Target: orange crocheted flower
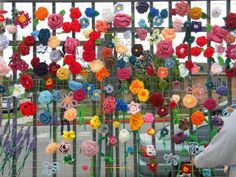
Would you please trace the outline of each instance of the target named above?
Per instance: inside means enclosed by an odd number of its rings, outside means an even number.
[[[144,83],[138,79],[136,79],[132,81],[129,87],[130,92],[133,94],[138,94],[141,89],[144,89]]]
[[[141,113],[138,113],[130,115],[129,120],[130,118],[130,126],[132,131],[136,131],[140,129],[142,126],[144,122],[143,118]]]
[[[205,118],[204,114],[202,112],[198,111],[194,112],[191,116],[191,118],[192,124],[196,125],[200,125],[204,122]]]
[[[102,82],[103,79],[107,77],[109,77],[110,73],[109,70],[104,67],[101,69],[101,70],[96,73],[96,77],[98,81]]]
[[[164,67],[159,67],[157,71],[157,74],[160,79],[163,79],[168,76],[168,69]]]
[[[183,104],[185,107],[190,109],[195,107],[196,106],[198,102],[197,98],[193,95],[192,94],[188,94],[184,96],[183,100]]]
[[[47,9],[48,8],[43,7],[39,7],[36,11],[35,13],[35,17],[39,20],[43,21],[44,20],[48,17],[49,13]]]
[[[88,69],[83,69],[82,71],[81,69],[80,75],[84,78],[88,77],[89,72]]]
[[[96,26],[97,31],[102,33],[103,32],[108,32],[108,31],[110,28],[110,24],[108,22],[100,20],[97,20],[96,23],[95,28]]]
[[[102,47],[102,51],[101,54],[103,59],[105,59],[109,57],[113,57],[112,50],[112,48],[110,48],[104,47],[103,49]]]

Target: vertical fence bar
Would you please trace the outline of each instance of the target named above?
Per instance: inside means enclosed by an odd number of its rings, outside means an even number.
[[[33,177],[37,177],[37,146],[36,146],[33,151],[33,164],[32,175]],[[36,105],[37,99],[38,82],[38,79],[37,75],[34,74],[33,76],[34,84],[33,97],[33,101]],[[37,111],[33,116],[33,137],[36,137],[37,135]],[[33,19],[35,18],[36,4],[34,1],[32,4],[33,7],[32,8]],[[33,47],[33,57],[36,57],[37,56],[36,51],[36,43]],[[36,30],[36,26],[33,25],[33,31]]]
[[[0,117],[2,121],[2,115],[3,117],[2,110],[2,94],[0,94]],[[3,76],[0,76],[0,85],[4,84],[3,83]],[[0,9],[4,9],[4,6],[3,2],[0,2]],[[3,57],[3,51],[1,51],[0,54],[1,57]],[[1,123],[3,122],[0,122],[0,127],[2,124]]]

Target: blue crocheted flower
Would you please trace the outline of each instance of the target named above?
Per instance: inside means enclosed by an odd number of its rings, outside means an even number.
[[[137,59],[136,57],[132,55],[132,56],[129,57],[129,60],[130,64],[134,65],[136,63]]]
[[[198,21],[192,21],[191,26],[191,31],[197,33],[198,32],[202,32],[203,31],[202,22]]]
[[[39,117],[40,118],[40,122],[44,125],[48,125],[51,121],[52,120],[52,116],[51,116],[50,112],[45,111],[41,113]]]
[[[164,23],[164,19],[159,16],[156,16],[153,20],[153,25],[154,27],[158,27],[162,25]]]
[[[6,92],[6,87],[4,85],[0,85],[0,94],[4,95]]]
[[[53,101],[57,101],[61,100],[61,92],[59,90],[53,89],[52,91]]]
[[[130,146],[131,147],[128,147],[127,151],[129,154],[133,154],[134,152],[134,148]]]
[[[76,81],[71,80],[69,81],[68,82],[68,83],[70,90],[75,91],[76,91],[82,88],[83,86],[81,83]]]
[[[147,26],[147,25],[144,19],[140,19],[138,23],[139,27],[144,28],[148,27]]]
[[[45,90],[39,93],[39,95],[38,100],[41,105],[51,104],[49,103],[51,103],[53,99],[53,95],[47,90]]]
[[[168,10],[167,9],[163,9],[162,11],[161,9],[160,16],[163,20],[164,19],[168,17]]]
[[[117,67],[122,68],[124,68],[126,64],[125,60],[122,58],[123,59],[119,59],[117,62]]]
[[[105,86],[104,89],[106,92],[107,93],[112,93],[114,91],[114,87],[113,86],[109,84],[110,85]]]
[[[93,91],[92,100],[95,101],[99,101],[100,99],[100,91],[101,90],[97,89]]]
[[[84,29],[88,27],[90,23],[89,19],[85,17],[81,17],[83,18],[80,18],[79,22],[80,21],[81,28]]]
[[[38,37],[39,32],[40,31],[36,30],[32,32],[31,31],[31,35],[35,38],[35,41]]]
[[[50,31],[49,29],[42,29],[39,31],[38,38],[40,43],[44,45],[47,45],[48,43],[48,41],[50,37],[51,36]]]
[[[92,8],[86,8],[85,11],[85,15],[90,18],[94,17],[95,15],[95,10]]]
[[[120,111],[125,112],[128,110],[128,105],[121,99],[116,99],[116,104],[117,102],[116,109],[116,110]]]
[[[165,60],[165,67],[169,69],[173,68],[175,65],[175,61],[173,59],[169,58]]]
[[[153,7],[154,8],[150,8],[150,10],[149,14],[153,17],[155,17],[159,15],[159,10]]]
[[[163,127],[160,131],[160,135],[161,137],[165,137],[167,134],[168,136],[169,130],[165,127]]]
[[[85,84],[84,82],[83,88],[89,96],[93,96],[93,91],[95,90],[95,86],[93,84],[89,84],[87,81]]]

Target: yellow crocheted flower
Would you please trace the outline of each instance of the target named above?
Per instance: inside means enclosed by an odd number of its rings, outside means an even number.
[[[161,32],[161,33],[164,38],[164,39],[169,40],[171,41],[175,39],[176,35],[175,30],[174,28],[164,28]]]
[[[74,108],[70,108],[64,112],[64,118],[68,120],[68,121],[72,121],[72,120],[76,119],[77,115],[77,110]]]
[[[66,140],[73,140],[75,137],[75,132],[73,131],[63,131],[63,139]]]
[[[53,49],[57,48],[60,44],[61,42],[58,38],[57,36],[51,36],[48,41],[48,46]]]
[[[120,43],[116,45],[116,52],[120,54],[126,54],[128,51],[127,47],[124,45]]]
[[[67,80],[69,77],[70,73],[69,69],[61,67],[61,69],[60,67],[57,71],[57,77],[61,80]]]
[[[119,128],[120,126],[120,122],[116,121],[115,122],[114,120],[113,125],[115,128]]]
[[[142,89],[144,89],[144,83],[138,79],[136,79],[132,81],[129,87],[129,91],[130,90],[132,94],[138,94],[138,92]]]
[[[190,9],[189,14],[190,18],[191,18],[195,20],[197,20],[201,18],[202,14],[202,9],[198,7],[194,7]]]
[[[90,120],[90,124],[94,130],[95,129],[96,129],[100,127],[101,123],[98,116],[93,116],[94,117]]]
[[[146,102],[148,100],[149,96],[149,91],[146,89],[140,89],[140,91],[138,93],[138,97],[139,101],[144,102]]]
[[[129,120],[130,118],[130,126],[132,131],[136,131],[140,129],[142,126],[144,122],[143,118],[141,113],[138,113],[130,115]]]

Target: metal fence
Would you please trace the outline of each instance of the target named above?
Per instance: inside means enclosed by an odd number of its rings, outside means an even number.
[[[133,132],[132,141],[122,144],[118,142],[115,147],[107,146],[107,139],[103,142],[103,136],[95,130],[86,125],[81,125],[80,120],[74,120],[70,128],[76,132],[76,137],[73,141],[72,152],[72,156],[75,160],[72,165],[63,164],[63,154],[55,153],[51,156],[44,154],[44,150],[47,145],[50,128],[52,128],[52,135],[53,139],[60,139],[60,126],[55,124],[48,126],[39,126],[37,123],[39,112],[33,116],[31,126],[33,136],[38,136],[38,145],[34,150],[27,162],[21,176],[31,176],[35,177],[40,176],[44,176],[42,173],[42,162],[46,160],[60,163],[60,170],[52,176],[71,176],[75,177],[82,176],[92,176],[96,177],[109,176],[130,176],[135,177],[148,175],[155,176],[159,176],[156,171],[151,174],[145,166],[140,165],[140,133],[138,132]],[[118,1],[104,0],[16,0],[0,0],[4,8],[12,9],[17,8],[28,11],[31,16],[34,20],[34,13],[39,6],[46,6],[50,12],[54,13],[58,12],[62,9],[68,9],[71,7],[80,7],[82,12],[86,7],[91,7],[99,10],[105,6],[111,7]],[[129,1],[124,1],[127,11],[132,17],[132,22],[130,27],[124,29],[112,27],[109,31],[111,34],[120,35],[128,30],[132,32],[129,41],[131,47],[134,43],[138,43],[135,34],[138,18],[135,8],[137,0],[131,0]],[[214,3],[218,3],[224,7],[226,14],[233,8],[232,6],[235,2],[228,0],[204,0],[200,1],[194,0],[187,0],[193,6],[199,6],[203,8],[207,14],[210,14],[211,8]],[[99,154],[91,159],[84,157],[80,154],[80,144],[85,140],[91,138],[99,143],[100,147]],[[109,127],[110,130],[108,134],[118,137],[119,133],[119,128],[112,127],[112,120],[123,120],[122,127],[130,127],[124,122],[129,117],[125,114],[121,114],[117,111],[113,115],[105,115],[105,122]],[[102,86],[109,84],[114,85],[115,91],[111,95],[118,97],[122,97],[128,101],[129,99],[119,92],[122,85],[115,76],[117,68],[114,66],[108,69],[111,71],[111,76],[102,83]],[[171,10],[176,1],[167,0],[155,1],[146,0],[150,3],[150,7],[156,7]],[[155,122],[151,125],[156,131],[163,126],[170,124],[170,136],[174,136],[174,130],[173,113],[169,113],[170,123],[164,121],[160,123]],[[98,113],[98,103],[91,101],[87,101],[81,105],[82,109],[89,106],[91,109],[86,116],[90,118]],[[37,94],[40,90],[40,78],[34,75],[33,78],[35,85],[32,100],[37,104]],[[61,121],[63,118],[63,110],[58,109],[58,102],[53,102],[52,111],[53,115],[57,114]],[[95,49],[99,58],[101,48],[110,42],[109,34],[105,34],[102,39],[103,43]],[[10,45],[14,45],[19,42],[20,38],[25,35],[25,31],[19,31],[18,34],[13,35]],[[230,90],[228,98],[228,103],[232,103],[232,82],[228,78],[227,85]],[[169,16],[164,24],[159,29],[172,26],[172,16]],[[207,74],[203,76],[210,82],[212,78],[210,72],[211,62],[208,62]],[[174,93],[177,93],[173,89],[172,84],[169,84],[169,88],[165,92],[166,97],[170,96]],[[12,76],[12,80],[8,81],[9,85],[17,83],[18,73],[14,72]],[[148,83],[151,91],[156,90],[154,80],[150,79]],[[188,87],[192,87],[194,78],[200,76],[192,76],[188,78]],[[56,83],[56,88],[63,89],[67,87],[67,83]],[[171,153],[176,154],[174,142],[172,140],[169,148]],[[13,113],[17,115],[17,100],[13,99]],[[155,52],[155,46],[150,46],[146,44],[145,47],[153,53]],[[95,29],[95,22],[96,18],[91,18],[91,28]],[[137,71],[133,68],[132,73],[133,78],[142,76],[137,75]],[[33,56],[37,56],[36,45],[33,45]],[[101,86],[96,82],[94,78],[88,82],[95,83],[97,88]],[[148,30],[150,35],[152,32],[153,25],[151,22]],[[156,111],[154,108],[149,108],[144,104],[145,109],[150,109],[155,115]],[[211,24],[211,19],[206,19],[204,29],[206,29],[206,24]],[[128,147],[133,147],[133,153],[127,153]],[[187,115],[191,115],[194,111],[191,109],[186,111]],[[173,81],[173,76],[171,73],[168,78],[170,83]],[[71,32],[70,36],[80,38],[77,34]],[[208,90],[208,98],[212,97],[212,90]],[[176,168],[173,164],[170,171],[175,172]],[[156,146],[156,139],[153,135],[152,142]],[[145,132],[147,127],[144,126],[140,132]],[[207,115],[210,119],[212,116],[210,110]],[[86,170],[86,165],[93,167],[93,168]],[[9,51],[5,51],[4,55],[9,56]],[[36,26],[32,26],[30,30],[36,30]],[[193,60],[189,54],[188,61]],[[52,31],[52,34],[57,34],[57,31]],[[78,80],[75,75],[72,80]],[[159,153],[157,158],[163,158]],[[114,158],[109,160],[108,156]],[[23,159],[18,159],[19,163]],[[165,168],[161,169],[165,172]],[[170,175],[174,176],[174,172]]]

